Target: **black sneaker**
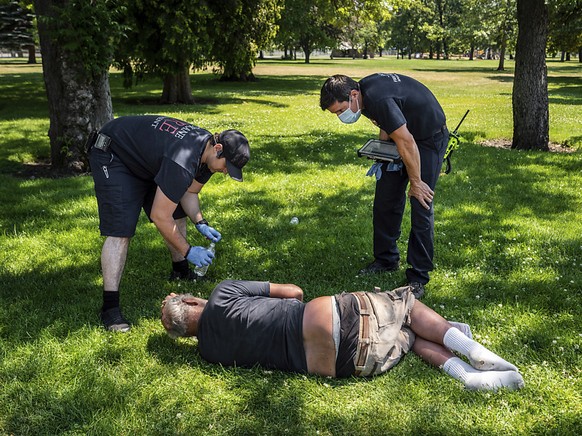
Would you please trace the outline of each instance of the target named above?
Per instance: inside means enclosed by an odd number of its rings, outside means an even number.
[[[425,293],[425,289],[423,284],[419,282],[412,282],[407,285],[411,287],[412,292],[416,299],[421,299]]]
[[[386,265],[376,260],[367,265],[364,269],[359,270],[358,275],[364,275],[395,271],[399,269],[399,264],[393,265]]]
[[[108,310],[101,312],[101,319],[104,326],[106,330],[110,331],[119,332],[128,332],[131,328],[131,326],[127,320],[123,316],[119,307],[115,307]]]
[[[196,282],[197,281],[199,281],[203,278],[199,276],[192,270],[188,268],[187,272],[172,271],[169,277],[169,281],[176,281],[180,280]]]

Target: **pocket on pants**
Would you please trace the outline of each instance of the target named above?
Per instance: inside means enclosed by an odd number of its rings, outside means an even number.
[[[98,203],[98,210],[100,221],[100,229],[103,234],[110,235],[116,235],[119,230],[124,227],[124,211],[122,193],[123,195],[123,188],[119,185],[103,185],[99,186],[95,186]]]

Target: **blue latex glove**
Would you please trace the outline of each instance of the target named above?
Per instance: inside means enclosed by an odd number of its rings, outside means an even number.
[[[196,224],[196,229],[204,236],[212,242],[216,243],[220,241],[221,239],[221,234],[215,229],[207,224]]]
[[[366,174],[366,176],[375,176],[377,181],[381,179],[382,173],[382,167],[381,169],[382,163],[380,162],[375,162],[370,168]]]
[[[382,162],[375,162],[371,167],[366,174],[366,176],[375,176],[377,181],[381,179],[382,173]],[[386,171],[390,172],[399,171],[403,168],[403,164],[400,160],[399,162],[389,162],[386,167]]]
[[[187,254],[186,259],[191,263],[197,266],[197,267],[206,266],[211,264],[214,257],[214,254],[205,248],[200,246],[191,246]]]
[[[403,164],[402,161],[398,161],[400,162],[389,162],[387,166],[386,171],[391,172],[399,171],[403,168]]]

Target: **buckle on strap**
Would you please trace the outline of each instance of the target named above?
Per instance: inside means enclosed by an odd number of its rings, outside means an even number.
[[[103,151],[106,152],[110,149],[111,138],[104,134],[100,133],[98,133],[97,138],[93,146],[93,147]]]
[[[359,338],[356,350],[355,369],[355,375],[359,376],[365,368],[365,366],[370,346],[369,339],[369,324],[370,306],[368,303],[368,297],[363,292],[356,292],[352,294],[356,297],[359,306],[360,314]]]

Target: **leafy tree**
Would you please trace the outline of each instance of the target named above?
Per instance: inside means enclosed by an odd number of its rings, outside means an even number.
[[[549,132],[549,118],[547,80],[547,70],[545,60],[545,54],[548,30],[548,10],[544,0],[517,0],[518,35],[516,51],[515,73],[512,97],[514,127],[512,148],[521,149],[533,149],[548,150]]]
[[[108,71],[113,54],[112,50],[120,31],[116,23],[117,12],[123,10],[116,0],[89,1],[85,0],[33,0],[37,17],[43,65],[43,71],[49,107],[50,128],[49,133],[51,152],[51,164],[54,170],[81,172],[88,168],[84,147],[86,138],[91,131],[99,128],[112,118],[112,108],[108,77]]]
[[[488,0],[484,5],[488,11],[485,17],[484,26],[489,36],[488,47],[497,49],[499,53],[499,62],[497,70],[500,71],[504,70],[504,65],[505,55],[508,49],[513,46],[512,42],[515,38],[515,31],[517,27],[516,10],[516,0]]]
[[[498,41],[500,49],[498,71],[504,70],[504,61],[506,52],[510,45],[511,41],[513,41],[515,37],[515,30],[517,29],[516,6],[516,0],[505,0],[503,3],[505,11],[505,18],[498,34]]]
[[[340,36],[343,15],[330,0],[284,0],[284,7],[278,20],[279,30],[275,41],[283,47],[298,47],[304,52],[305,63],[309,63],[311,54],[314,50],[335,47]]]
[[[346,25],[340,22],[344,30],[342,33],[343,40],[350,43],[354,53],[360,48],[363,52],[364,58],[367,58],[370,50],[374,53],[381,45],[381,33],[383,24],[390,18],[390,12],[384,1],[374,0],[364,1],[358,0],[346,1],[345,6],[338,10],[347,18]]]
[[[555,52],[561,52],[562,56],[561,61],[568,60],[570,52],[579,52],[579,62],[582,62],[582,0],[548,0],[549,14],[549,35],[548,48]]]
[[[468,52],[470,61],[474,59],[474,52],[478,47],[487,46],[489,43],[489,32],[485,25],[486,19],[489,15],[489,5],[482,0],[464,0],[461,13],[462,15],[455,37],[456,41],[456,47],[462,52]]]
[[[427,33],[431,32],[427,20],[432,21],[433,13],[422,0],[410,0],[405,2],[400,2],[396,4],[396,8],[390,19],[391,27],[391,33],[390,42],[397,50],[401,54],[407,53],[409,58],[416,52],[430,51],[430,44]]]
[[[281,0],[224,0],[222,1],[209,2],[209,6],[213,13],[212,23],[206,28],[212,42],[211,60],[215,62],[222,73],[221,80],[249,81],[255,79],[252,70],[256,61],[259,48],[264,47],[275,37],[277,29],[276,23],[280,15],[281,5]]]
[[[0,4],[0,48],[17,51],[24,49],[28,51],[28,64],[36,64],[34,32],[34,15],[27,9],[21,7],[18,1],[11,1],[5,4]]]
[[[212,24],[213,15],[206,0],[185,1],[181,0],[124,0],[126,13],[121,19],[126,31],[123,39],[116,49],[115,64],[124,71],[126,86],[131,86],[134,80],[150,73],[163,79],[163,89],[160,103],[165,104],[183,103],[188,104],[193,103],[189,74],[191,68],[202,68],[209,58],[211,45],[207,30]]]

